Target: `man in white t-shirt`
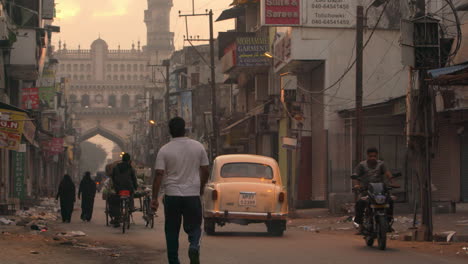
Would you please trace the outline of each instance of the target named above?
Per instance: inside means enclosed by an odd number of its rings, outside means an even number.
[[[184,231],[188,234],[188,238],[190,243],[189,250],[190,263],[195,264],[200,263],[199,259],[202,217],[202,208],[200,196],[203,194],[204,187],[209,178],[209,163],[207,154],[202,144],[194,140],[185,137],[185,121],[179,117],[175,117],[169,121],[169,127],[170,133],[173,139],[161,148],[157,156],[153,186],[152,205],[153,210],[157,211],[159,205],[158,196],[161,185],[163,185],[165,194],[163,201],[165,217],[165,231],[169,264],[179,264],[178,252],[179,244],[179,233],[183,218]]]

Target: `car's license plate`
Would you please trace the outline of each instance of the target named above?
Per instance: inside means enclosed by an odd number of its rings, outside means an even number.
[[[254,192],[240,192],[239,205],[242,206],[252,206],[252,207],[256,206],[256,193]]]

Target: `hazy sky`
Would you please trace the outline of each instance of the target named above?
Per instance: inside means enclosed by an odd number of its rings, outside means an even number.
[[[120,43],[122,49],[130,49],[132,43],[141,40],[142,46],[146,44],[146,26],[143,21],[144,12],[147,8],[147,0],[56,0],[57,17],[53,24],[60,26],[62,33],[53,35],[53,43],[56,45],[60,39],[67,44],[67,48],[72,49],[76,49],[80,43],[82,49],[88,49],[92,41],[96,39],[100,34],[103,39],[107,41],[111,49],[116,49]],[[179,9],[184,13],[191,12],[192,0],[173,0],[174,4],[171,13],[171,31],[175,33],[175,45],[177,50],[184,46],[183,37],[185,34],[185,19],[177,17]],[[195,8],[198,13],[204,13],[207,8],[213,9],[215,21],[223,10],[228,8],[232,0],[195,0]],[[189,31],[191,35],[199,35],[203,38],[208,38],[208,17],[191,17],[189,20]],[[229,20],[224,22],[215,22],[215,32],[233,28],[233,21]]]

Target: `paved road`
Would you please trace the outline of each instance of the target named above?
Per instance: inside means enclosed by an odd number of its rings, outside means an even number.
[[[373,263],[426,263],[466,263],[466,259],[450,258],[440,256],[423,254],[407,248],[398,248],[395,241],[389,241],[389,249],[385,251],[380,251],[374,248],[365,247],[362,238],[356,236],[315,233],[302,231],[298,229],[288,230],[282,238],[269,237],[265,234],[266,229],[263,224],[245,226],[231,225],[217,229],[217,236],[204,236],[202,243],[202,263],[233,263],[328,263]],[[118,245],[123,254],[132,254],[139,263],[167,263],[165,253],[165,246],[162,219],[158,218],[153,230],[145,228],[140,213],[135,213],[135,223],[127,234],[121,234],[121,229],[116,229],[104,226],[104,202],[97,196],[94,217],[91,223],[82,223],[78,220],[80,210],[74,212],[72,224],[60,224],[61,228],[69,230],[81,230],[88,234],[89,238],[96,241],[101,241],[109,245]],[[182,263],[189,263],[187,256],[187,238],[182,232],[180,253]]]

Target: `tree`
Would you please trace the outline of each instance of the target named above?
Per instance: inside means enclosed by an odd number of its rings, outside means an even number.
[[[88,141],[85,141],[80,144],[81,150],[81,157],[80,161],[81,169],[81,173],[89,170],[92,174],[99,170],[103,166],[105,161],[106,161],[107,155],[106,151],[99,145],[92,143]]]

